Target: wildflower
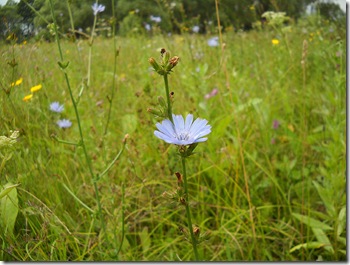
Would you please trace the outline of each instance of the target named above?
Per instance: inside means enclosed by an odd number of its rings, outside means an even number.
[[[279,40],[277,39],[272,39],[272,44],[274,45],[278,45],[279,44]]]
[[[150,18],[150,20],[156,22],[156,23],[160,23],[161,21],[161,17],[159,17],[151,15]]]
[[[19,136],[19,131],[13,131],[10,137],[2,136],[0,136],[0,148],[4,148],[6,147],[10,148],[18,141],[16,140]]]
[[[12,84],[11,82],[11,87],[20,85],[23,81],[23,78],[22,77],[20,78],[14,82]]]
[[[40,84],[35,86],[34,86],[30,89],[32,93],[37,91],[41,89],[42,87],[42,85]]]
[[[274,120],[273,123],[273,129],[278,129],[280,125],[280,124],[278,120]]]
[[[219,41],[218,43],[219,38],[217,36],[215,37],[210,38],[207,42],[210,47],[215,47],[219,45]]]
[[[72,123],[70,120],[66,119],[61,119],[63,120],[59,120],[58,119],[57,124],[60,128],[67,128],[71,127]]]
[[[99,5],[96,3],[95,2],[92,6],[94,16],[95,16],[99,13],[103,12],[105,10],[105,6],[101,4]]]
[[[200,29],[201,28],[197,25],[193,26],[192,30],[194,33],[198,33]]]
[[[147,23],[145,23],[144,26],[147,31],[150,31],[151,29],[151,25]]]
[[[216,88],[215,87],[212,91],[204,96],[206,100],[207,99],[208,99],[215,96],[215,94],[216,96],[219,90]]]
[[[33,96],[33,94],[28,94],[30,95],[26,95],[23,99],[24,102],[25,100],[25,102],[30,100]]]
[[[206,124],[209,122],[207,120],[198,118],[193,122],[193,114],[188,114],[185,121],[181,115],[176,115],[172,114],[174,123],[167,119],[166,119],[161,123],[157,123],[156,126],[159,131],[154,131],[155,136],[163,140],[168,143],[183,146],[206,141],[208,139],[203,137],[211,132],[211,126]]]
[[[60,113],[64,110],[64,106],[59,104],[59,102],[52,102],[50,105],[50,110],[54,112]]]

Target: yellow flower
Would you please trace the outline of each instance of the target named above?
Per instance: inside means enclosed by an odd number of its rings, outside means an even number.
[[[12,83],[11,82],[11,87],[19,85],[23,82],[23,78],[21,76],[21,78]]]
[[[33,96],[33,94],[30,94],[28,95],[23,98],[23,102],[24,100],[25,102],[30,100]]]
[[[255,10],[255,6],[253,5],[252,5],[248,8],[253,11]]]
[[[34,86],[30,89],[32,93],[37,91],[41,89],[42,87],[42,85],[40,84],[35,86]]]
[[[27,44],[27,41],[25,39],[22,44],[25,45]]]
[[[279,44],[279,40],[277,39],[272,39],[272,44],[274,45],[278,45]]]

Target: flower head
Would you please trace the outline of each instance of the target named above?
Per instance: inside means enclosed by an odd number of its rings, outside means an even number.
[[[67,128],[71,127],[72,123],[72,122],[67,119],[61,119],[63,120],[59,120],[58,119],[57,124],[60,128]]]
[[[11,82],[11,87],[20,85],[23,81],[23,78],[22,77],[20,78],[14,82],[12,84]]]
[[[159,17],[151,15],[150,18],[150,20],[156,22],[156,23],[160,23],[161,22],[161,18],[159,15]]]
[[[219,38],[217,36],[215,37],[210,38],[207,42],[210,47],[214,47],[219,46],[219,41],[218,43]]]
[[[215,87],[212,91],[204,96],[205,99],[208,99],[215,96],[220,91],[216,88]]]
[[[40,84],[35,86],[34,86],[30,89],[32,93],[37,91],[41,89],[42,87],[42,85]]]
[[[271,41],[273,45],[278,45],[279,44],[279,40],[277,39],[272,39],[272,41]]]
[[[207,120],[198,118],[193,122],[193,114],[188,114],[185,121],[182,115],[173,115],[173,124],[169,119],[165,119],[162,123],[157,123],[156,126],[158,130],[154,131],[155,136],[163,140],[168,143],[183,146],[206,141],[208,138],[202,138],[211,132],[211,126],[207,124],[208,122]]]
[[[97,3],[94,3],[92,6],[94,16],[95,16],[99,13],[103,12],[105,10],[105,6],[101,4],[98,5]]]
[[[194,33],[198,33],[200,29],[201,28],[197,25],[193,26],[192,30]]]
[[[26,95],[23,99],[23,101],[29,101],[33,96],[33,94],[30,94]]]
[[[273,129],[278,129],[280,125],[280,122],[278,120],[274,120],[273,123]]]
[[[54,112],[60,113],[64,110],[64,106],[59,104],[59,102],[52,102],[50,105],[50,110]]]

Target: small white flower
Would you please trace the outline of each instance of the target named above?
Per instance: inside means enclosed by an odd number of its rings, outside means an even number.
[[[178,145],[189,145],[195,143],[203,142],[207,140],[207,138],[202,138],[211,132],[211,126],[207,124],[209,122],[204,119],[198,118],[193,122],[193,114],[188,114],[185,121],[181,115],[173,115],[173,119],[174,123],[167,119],[166,119],[161,123],[157,123],[156,126],[158,130],[154,131],[155,136],[163,140],[168,143]]]

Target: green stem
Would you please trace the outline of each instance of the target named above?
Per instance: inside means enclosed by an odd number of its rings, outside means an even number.
[[[186,203],[185,204],[188,226],[189,232],[190,230],[192,244],[195,256],[196,261],[199,261],[199,257],[197,249],[197,242],[193,232],[191,216],[189,205],[188,192],[187,178],[186,169],[186,165],[185,161],[186,157],[182,156],[181,158],[183,170],[184,185],[185,193],[185,199]]]
[[[105,234],[106,234],[106,229],[104,221],[102,214],[101,206],[99,196],[98,188],[96,183],[95,178],[92,167],[92,164],[89,156],[87,150],[84,140],[83,132],[82,131],[79,113],[78,111],[76,102],[73,96],[73,92],[72,91],[67,73],[64,71],[65,80],[67,85],[71,100],[72,101],[76,117],[80,136],[80,141],[85,157],[91,177],[93,181],[94,185],[96,199],[97,201],[99,217],[100,217],[101,221],[102,228]],[[52,0],[49,0],[50,3],[51,13],[53,20],[56,40],[58,47],[61,62],[65,61],[64,60],[62,50],[60,45],[60,41],[58,35],[56,20],[53,11],[53,7]],[[106,235],[106,240],[108,244],[108,238]]]
[[[166,74],[162,75],[164,76],[164,80],[166,92],[168,111],[168,117],[169,119],[173,124],[172,109],[170,97],[168,81],[168,75]]]
[[[94,35],[97,19],[97,13],[94,17],[93,27],[91,33],[89,44],[89,53],[88,66],[87,87],[90,88],[91,72],[92,54],[92,49],[94,37]],[[96,4],[98,4],[98,1],[96,1]]]
[[[113,77],[111,91],[111,96],[109,99],[109,104],[110,102],[108,113],[106,125],[104,133],[104,137],[107,133],[111,115],[112,104],[114,97],[115,87],[115,83],[116,67],[117,59],[119,52],[116,48],[115,26],[116,23],[115,18],[115,13],[114,0],[112,0],[112,15],[113,19],[112,30],[113,43],[114,55],[114,62]]]

